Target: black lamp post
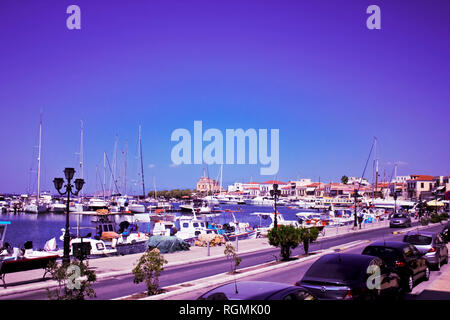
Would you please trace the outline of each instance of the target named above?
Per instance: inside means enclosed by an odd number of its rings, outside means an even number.
[[[358,193],[357,189],[354,189],[353,198],[354,196],[354,207],[355,205],[354,212],[354,226],[356,229],[357,225],[357,193]]]
[[[278,190],[278,184],[274,183],[276,184],[273,184],[273,189],[271,190],[270,191],[271,196],[274,197],[274,211],[275,216],[274,221],[274,227],[277,228],[277,208],[276,206],[278,197],[281,195],[281,190]]]
[[[396,214],[396,203],[398,195],[396,190],[395,190],[393,195],[395,203],[394,208],[394,214]]]
[[[83,179],[74,179],[75,186],[71,185],[71,180],[73,179],[75,171],[74,168],[65,168],[64,173],[67,180],[67,185],[65,185],[65,192],[60,191],[63,188],[64,180],[63,178],[55,178],[53,181],[55,187],[60,195],[67,195],[66,212],[66,225],[64,237],[64,252],[62,260],[63,264],[70,264],[70,255],[69,257],[70,250],[69,246],[70,246],[69,220],[70,195],[76,196],[80,191],[83,187],[84,183],[85,183]],[[72,191],[72,187],[76,187],[76,192]]]

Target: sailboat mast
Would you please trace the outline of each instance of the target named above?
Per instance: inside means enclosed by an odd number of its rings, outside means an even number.
[[[41,151],[41,144],[42,126],[42,112],[40,115],[39,138],[38,153],[38,164],[37,183],[37,204],[39,207],[40,189],[40,169]]]
[[[378,178],[378,162],[376,150],[377,140],[376,136],[375,138],[374,143],[375,160],[375,192],[377,192]]]
[[[117,155],[117,151],[118,137],[116,133],[115,139],[113,155],[113,162],[110,176],[110,180],[109,189],[112,190],[112,185],[114,180],[114,184],[115,182],[115,178],[113,178],[117,176],[116,167]]]
[[[124,183],[124,195],[127,195],[127,152],[128,144],[128,140],[126,140],[125,145],[125,161]]]
[[[103,200],[107,199],[106,198],[105,194],[106,188],[106,152],[104,152],[104,173],[103,190]]]
[[[84,125],[82,120],[81,119],[80,137],[80,169],[81,179],[84,179],[84,175],[83,160],[83,127]],[[80,189],[80,199],[82,199],[82,195],[83,195],[82,191]]]
[[[219,193],[221,196],[222,192],[222,187],[223,171],[223,164],[221,164],[220,179],[220,189]]]
[[[141,136],[141,126],[139,126],[139,149],[140,157],[141,167],[142,185],[143,198],[145,199],[145,187],[144,178],[143,161],[142,149]]]

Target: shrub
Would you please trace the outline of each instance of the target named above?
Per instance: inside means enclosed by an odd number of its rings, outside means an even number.
[[[424,226],[428,225],[429,223],[429,219],[426,217],[421,217],[420,220],[421,225]]]
[[[94,271],[89,269],[88,263],[85,264],[81,261],[76,260],[67,265],[63,264],[59,265],[55,262],[49,266],[49,271],[51,274],[53,279],[58,282],[58,287],[53,292],[47,287],[47,293],[50,300],[85,300],[86,297],[96,297],[96,295],[92,285],[96,280],[96,276]]]
[[[446,220],[448,220],[449,216],[448,213],[444,212],[439,215],[441,216],[439,216],[441,221]]]
[[[159,288],[159,277],[164,268],[163,266],[168,262],[164,258],[160,253],[158,249],[155,248],[151,250],[148,250],[143,254],[139,260],[137,265],[132,271],[134,275],[133,283],[139,283],[145,281],[147,286],[147,295],[154,295],[160,293]]]
[[[301,228],[301,242],[303,243],[304,249],[305,254],[307,255],[309,250],[309,244],[315,241],[317,238],[319,234],[319,229],[316,227],[312,227],[308,228]]]
[[[437,223],[441,221],[440,216],[437,214],[435,213],[431,215],[430,222],[433,223]]]
[[[291,225],[281,225],[276,228],[272,228],[268,233],[269,244],[273,246],[280,247],[281,252],[280,253],[283,260],[289,260],[291,253],[291,249],[295,249],[302,241],[301,238],[302,230]]]

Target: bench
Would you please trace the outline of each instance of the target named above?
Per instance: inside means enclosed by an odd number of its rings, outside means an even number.
[[[50,272],[49,264],[57,261],[55,260],[60,257],[57,255],[53,255],[51,256],[39,257],[33,258],[29,258],[21,257],[16,259],[12,259],[0,260],[0,277],[3,283],[4,288],[6,289],[5,274],[32,270],[39,269],[44,269],[44,273],[43,278],[45,278],[46,274]]]

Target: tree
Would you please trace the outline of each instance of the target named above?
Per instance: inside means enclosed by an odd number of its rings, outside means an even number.
[[[230,273],[236,273],[236,270],[237,268],[240,264],[242,260],[236,253],[235,250],[234,246],[230,243],[227,243],[225,248],[224,253],[227,258],[227,259],[231,261],[231,269]]]
[[[86,297],[96,297],[96,295],[92,285],[96,280],[96,275],[94,271],[89,269],[88,263],[85,264],[81,261],[76,260],[67,265],[63,264],[59,265],[55,262],[49,265],[49,271],[51,274],[53,279],[58,282],[58,287],[53,292],[47,287],[47,294],[50,300],[85,300]]]
[[[304,251],[306,255],[308,254],[309,250],[309,244],[315,241],[317,238],[319,234],[319,229],[316,227],[312,227],[308,228],[300,228],[301,232],[301,236],[300,237],[304,247]]]
[[[166,261],[157,248],[151,249],[153,250],[148,250],[143,254],[139,260],[137,265],[132,271],[134,275],[134,283],[138,284],[145,281],[147,286],[147,295],[154,295],[160,293],[159,286],[159,277],[164,268],[163,266],[168,262]]]
[[[349,179],[346,175],[345,175],[341,177],[341,181],[343,184],[347,184]]]
[[[301,229],[295,227],[291,225],[281,225],[276,228],[272,228],[268,233],[269,244],[273,246],[280,247],[280,254],[283,260],[289,260],[291,253],[291,249],[295,249],[301,242],[301,233],[302,233]]]

